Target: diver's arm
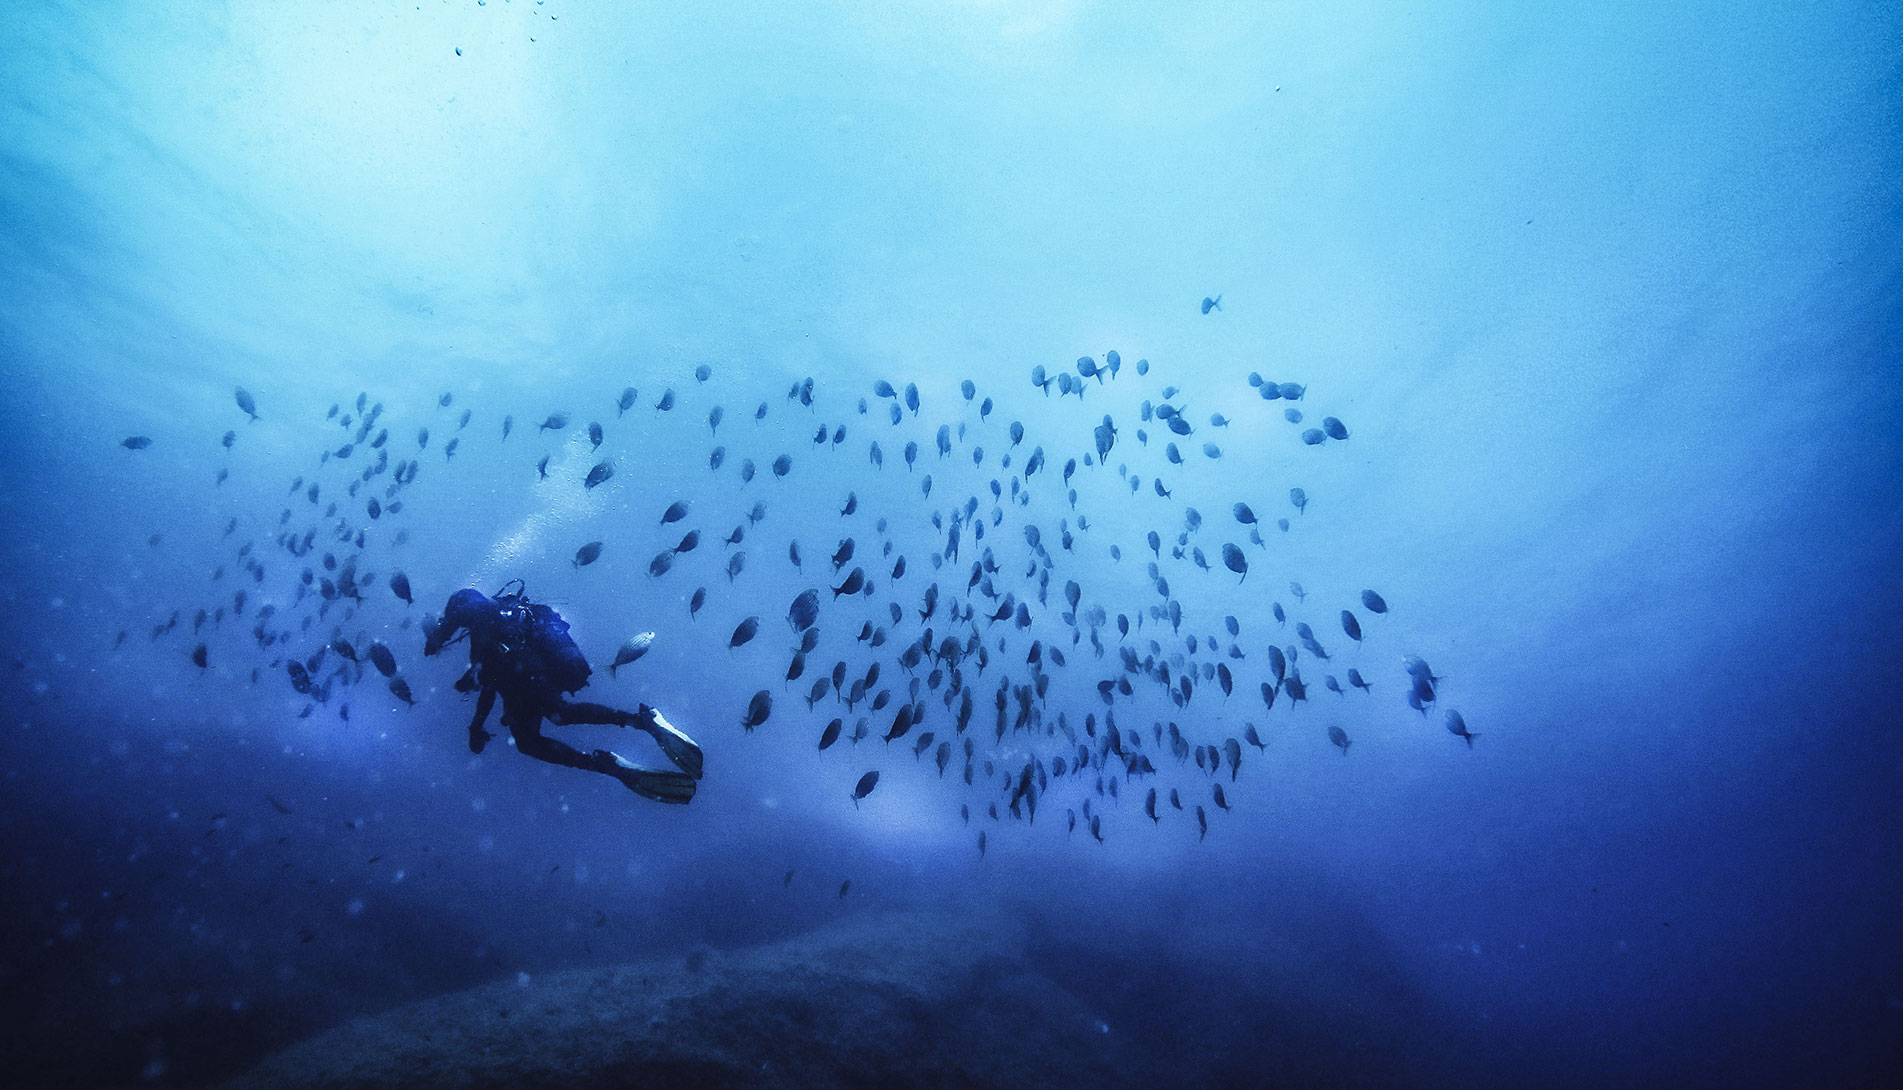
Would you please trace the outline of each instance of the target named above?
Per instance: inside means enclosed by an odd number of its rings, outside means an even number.
[[[480,691],[476,712],[469,726],[469,745],[472,753],[480,754],[489,740],[493,738],[493,734],[483,729],[484,724],[491,712],[496,698],[496,689],[484,685]]]
[[[461,627],[460,625],[453,625],[446,617],[429,626],[426,636],[424,650],[425,656],[434,656],[445,646]]]

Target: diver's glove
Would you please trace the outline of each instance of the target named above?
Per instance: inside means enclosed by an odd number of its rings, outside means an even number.
[[[469,733],[469,747],[472,754],[480,755],[488,742],[494,738],[494,734],[475,726]]]
[[[634,717],[634,725],[649,732],[665,754],[688,776],[697,780],[703,776],[704,757],[700,747],[689,737],[666,721],[656,709],[642,704]]]

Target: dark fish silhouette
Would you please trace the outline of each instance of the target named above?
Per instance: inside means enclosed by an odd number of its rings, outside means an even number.
[[[671,411],[675,403],[675,395],[673,389],[667,388],[662,396],[655,406],[658,411],[666,412]]]
[[[122,446],[130,450],[141,450],[150,446],[152,441],[149,437],[140,435],[128,437],[122,441]]]
[[[1207,315],[1212,310],[1221,310],[1221,300],[1222,296],[1220,294],[1214,297],[1204,297],[1201,303],[1201,313]],[[1142,374],[1142,368],[1138,371]]]
[[[866,773],[862,776],[853,790],[852,799],[856,808],[860,800],[868,796],[876,786],[880,775],[878,771],[874,770]],[[841,897],[845,895],[846,886],[842,886]]]
[[[865,585],[864,569],[856,567],[849,574],[841,586],[831,588],[836,600],[843,595],[857,594]]]
[[[1365,608],[1376,614],[1385,614],[1388,610],[1387,604],[1381,595],[1372,590],[1364,590],[1361,594],[1361,599]]]
[[[1473,739],[1480,735],[1469,732],[1462,716],[1458,711],[1449,709],[1446,714],[1445,721],[1447,730],[1452,734],[1465,740],[1470,749],[1473,744]]]
[[[591,469],[585,480],[585,488],[590,490],[612,478],[616,470],[610,461],[604,460]]]
[[[577,568],[591,564],[598,558],[602,550],[603,545],[602,541],[593,541],[586,544],[577,550],[572,564]]]
[[[819,608],[818,589],[810,588],[798,594],[791,604],[788,611],[788,622],[795,632],[803,632],[813,627],[817,619]]]
[[[624,389],[617,401],[618,416],[623,414],[634,405],[637,398],[637,390],[633,386]]]
[[[240,386],[235,389],[234,396],[237,405],[253,422],[260,418],[256,410],[256,404],[251,394]]]
[[[750,616],[743,620],[735,629],[730,639],[730,649],[737,648],[750,642],[757,635],[759,621],[757,617]]]
[[[1225,543],[1222,548],[1223,562],[1228,569],[1242,577],[1244,581],[1248,572],[1248,561],[1238,546],[1233,543]]]
[[[689,509],[687,501],[674,501],[664,512],[660,521],[661,526],[680,521],[687,516]]]
[[[387,646],[380,642],[373,642],[368,650],[368,654],[373,664],[381,674],[387,678],[394,677],[397,671],[397,666],[393,654]]]
[[[569,413],[554,413],[549,415],[539,427],[538,431],[555,430],[561,430],[567,427],[569,420]]]
[[[1345,756],[1351,743],[1345,731],[1340,727],[1331,725],[1328,729],[1328,735],[1330,742],[1340,748]]]
[[[403,572],[397,571],[392,574],[389,579],[389,584],[395,596],[409,604],[413,604],[412,592],[409,581]]]
[[[765,723],[771,714],[772,700],[769,691],[759,690],[752,696],[746,713],[741,722],[746,731],[750,732],[756,727]]]

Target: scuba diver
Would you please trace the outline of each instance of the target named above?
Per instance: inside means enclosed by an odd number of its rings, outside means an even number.
[[[521,580],[513,580],[514,594],[507,583],[494,599],[474,589],[460,589],[450,597],[441,620],[427,633],[424,654],[432,656],[467,633],[472,666],[454,686],[460,693],[480,689],[475,715],[469,726],[469,747],[479,755],[493,735],[482,728],[499,693],[503,706],[501,723],[509,728],[518,751],[542,761],[611,775],[641,796],[666,803],[687,804],[695,795],[704,760],[700,747],[646,704],[631,713],[599,704],[569,701],[564,695],[585,687],[591,670],[569,633],[567,623],[549,606],[528,601]],[[544,719],[556,725],[597,724],[637,727],[648,732],[680,771],[643,768],[610,751],[601,748],[584,753],[540,734]]]

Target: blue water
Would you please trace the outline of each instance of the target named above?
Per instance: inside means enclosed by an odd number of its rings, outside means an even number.
[[[749,5],[674,15],[495,0],[361,9],[239,3],[200,12],[130,4],[16,5],[0,34],[0,373],[7,665],[0,681],[0,978],[6,1063],[27,1085],[209,1085],[331,1026],[486,982],[792,941],[849,917],[948,904],[992,910],[1031,929],[1023,956],[1155,1081],[1203,1085],[1879,1086],[1903,1082],[1900,663],[1903,24],[1885,4],[1510,6]],[[646,802],[607,777],[465,745],[459,651],[424,659],[421,628],[453,590],[519,579],[562,613],[597,670],[585,699],[657,706],[705,747],[707,776],[686,808]],[[914,677],[899,661],[926,627],[986,649],[962,737],[943,684],[918,689],[926,724],[881,742]],[[391,647],[416,706],[328,653],[324,703],[295,692],[285,669],[332,639]],[[804,696],[835,661],[895,692],[882,712]],[[1031,685],[1033,640],[1049,682],[1028,725],[995,732],[998,684]],[[1041,779],[1035,822],[1007,809],[1016,776],[1082,744],[1091,767]],[[792,683],[787,604],[819,587],[821,642]],[[1292,648],[1309,698],[1262,703],[1269,647]],[[1170,754],[1170,724],[1195,748],[1259,731],[1217,774]],[[606,726],[547,733],[659,763],[651,744]],[[361,603],[321,598],[324,553],[369,575]],[[1409,654],[1441,677],[1425,716],[1406,705]],[[1154,776],[1102,754],[1106,710]],[[361,439],[359,395],[388,434],[386,471]],[[615,648],[650,629],[655,650],[609,678]],[[944,775],[911,744],[925,728],[954,744]],[[1261,399],[1250,375],[1304,387],[1300,401]],[[658,577],[648,564],[692,529],[701,539]],[[895,424],[875,381],[919,394]],[[775,700],[757,731],[740,725],[755,690]],[[1109,415],[1116,446],[1096,465],[1092,430]],[[1470,746],[1443,729],[1449,707],[1479,736]],[[1179,405],[1191,436],[1142,413]],[[872,591],[833,598],[853,566]],[[1304,444],[1332,416],[1349,437]],[[990,620],[1008,594],[1029,621]],[[849,738],[816,748],[834,715]]]

